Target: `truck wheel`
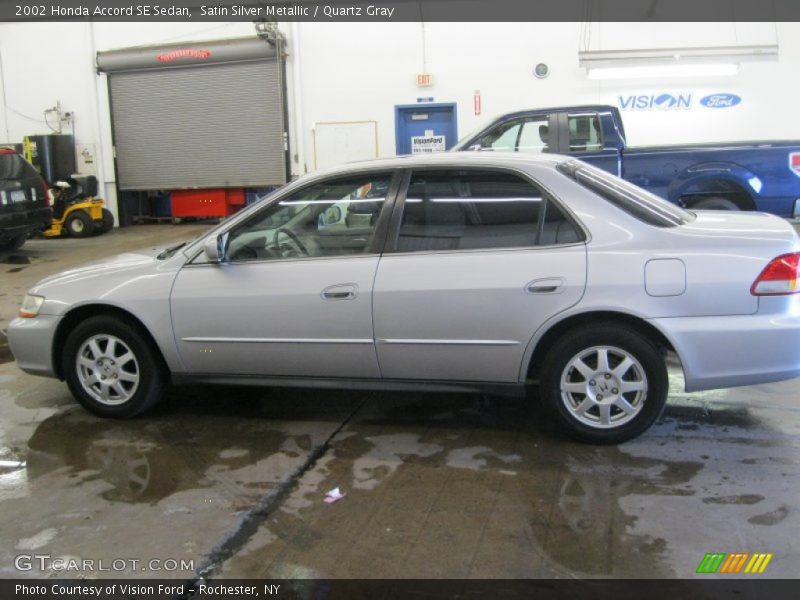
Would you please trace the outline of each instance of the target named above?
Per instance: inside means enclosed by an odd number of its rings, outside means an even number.
[[[668,378],[665,361],[655,346],[646,338],[637,332],[624,326],[600,325],[568,332],[551,348],[542,366],[540,381],[540,392],[550,413],[569,435],[583,442],[602,444],[620,443],[640,435],[656,421],[665,406],[668,390]]]
[[[81,405],[98,416],[116,418],[128,418],[136,416],[154,405],[162,398],[167,376],[151,345],[136,327],[112,316],[100,315],[81,322],[68,336],[64,348],[62,370],[70,390]]]
[[[68,218],[65,224],[65,228],[70,236],[79,237],[87,237],[93,234],[95,227],[94,223],[90,216],[83,210],[75,210]]]
[[[27,239],[27,234],[21,234],[1,243],[0,244],[0,251],[13,251],[18,249],[22,247]]]
[[[103,208],[102,211],[102,221],[95,223],[95,235],[106,233],[112,230],[114,226],[115,222],[113,214],[107,209]]]
[[[691,208],[702,210],[729,210],[736,211],[740,210],[739,206],[729,199],[722,197],[710,197],[693,204]]]

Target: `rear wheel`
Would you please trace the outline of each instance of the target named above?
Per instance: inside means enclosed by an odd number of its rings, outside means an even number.
[[[18,249],[22,247],[27,239],[27,234],[20,234],[6,241],[0,243],[0,251],[13,251]]]
[[[737,211],[741,208],[733,201],[723,197],[711,197],[699,201],[691,207],[702,210],[728,210]]]
[[[112,230],[114,226],[115,222],[113,214],[107,209],[103,208],[102,211],[102,221],[95,222],[95,235],[106,233]]]
[[[166,381],[166,374],[149,342],[138,329],[118,318],[102,315],[85,320],[72,331],[67,338],[64,348],[62,370],[71,392],[84,407],[95,414],[105,417],[128,418],[135,416],[151,407],[161,399]]]
[[[665,362],[658,350],[649,340],[634,330],[621,326],[597,326],[569,332],[553,345],[542,366],[540,390],[548,409],[569,435],[585,442],[605,444],[618,443],[634,438],[647,430],[660,415],[666,403],[668,388],[668,378]]]
[[[95,227],[92,219],[84,210],[75,210],[68,218],[65,224],[65,228],[70,236],[79,237],[87,237],[93,234]]]

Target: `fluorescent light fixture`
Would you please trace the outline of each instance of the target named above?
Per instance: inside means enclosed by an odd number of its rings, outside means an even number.
[[[626,79],[668,77],[717,76],[736,75],[740,62],[761,61],[773,61],[778,59],[778,45],[755,46],[645,49],[590,51],[579,51],[579,66],[586,68],[590,79]]]
[[[720,76],[730,76],[738,74],[738,64],[693,64],[659,65],[616,67],[602,67],[590,68],[587,75],[589,79],[596,80],[623,79],[694,77],[703,76],[709,77]]]

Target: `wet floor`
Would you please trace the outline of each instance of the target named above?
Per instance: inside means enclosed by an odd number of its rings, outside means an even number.
[[[797,381],[701,394],[683,394],[679,369],[671,370],[672,392],[663,419],[642,438],[616,447],[594,447],[569,442],[550,429],[534,402],[465,395],[225,388],[171,389],[166,402],[141,419],[120,422],[95,419],[73,403],[64,383],[27,376],[9,362],[0,369],[0,577],[49,575],[48,566],[34,564],[28,572],[15,569],[16,557],[41,554],[70,559],[134,559],[142,562],[115,572],[67,572],[66,576],[215,577],[408,577],[455,578],[692,577],[706,552],[766,552],[775,555],[762,577],[795,577],[800,565],[796,534],[800,529],[800,397]],[[153,572],[151,559],[185,561],[184,568]],[[325,493],[337,486],[345,496],[333,504],[324,503]],[[4,284],[25,271],[1,276]],[[176,228],[166,227],[163,235],[174,238]],[[39,255],[28,268],[42,268]]]

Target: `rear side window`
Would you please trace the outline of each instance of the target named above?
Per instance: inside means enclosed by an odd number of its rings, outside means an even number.
[[[573,243],[581,240],[582,236],[577,228],[551,200],[538,187],[514,174],[489,171],[465,170],[461,171],[426,171],[413,173],[405,200],[396,250],[400,252],[485,249]]]
[[[665,200],[645,190],[607,172],[577,160],[572,160],[559,164],[556,169],[632,216],[651,225],[659,227],[673,227],[690,222],[693,218],[692,214]]]
[[[568,122],[570,152],[585,152],[598,151],[602,149],[602,140],[599,117],[597,113],[569,115]]]
[[[0,153],[0,180],[10,180],[17,181],[23,179],[34,178],[38,178],[38,173],[33,166],[26,161],[17,153]]]

